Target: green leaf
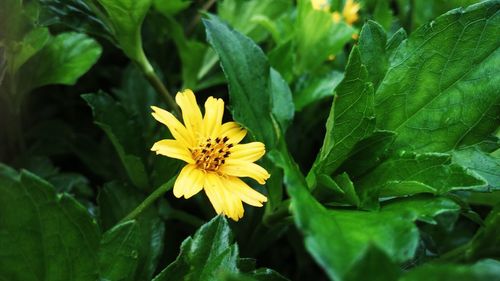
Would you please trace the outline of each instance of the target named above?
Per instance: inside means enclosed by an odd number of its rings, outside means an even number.
[[[352,179],[357,179],[373,169],[388,158],[391,153],[391,147],[396,137],[395,133],[390,131],[375,131],[373,134],[357,143],[351,152],[348,159],[340,166],[338,170],[347,172]]]
[[[496,257],[500,251],[500,202],[497,202],[497,204],[492,210],[485,220],[484,225],[476,234],[473,238],[468,245],[468,249],[465,253],[465,259],[469,261],[473,261],[481,258]]]
[[[285,182],[288,192],[292,199],[291,208],[295,223],[305,236],[305,244],[308,251],[325,271],[331,279],[341,280],[350,272],[353,265],[362,257],[369,247],[375,246],[381,250],[395,262],[403,262],[412,258],[418,245],[418,231],[413,222],[423,216],[436,215],[442,213],[444,208],[447,211],[455,211],[457,206],[450,203],[443,205],[443,200],[449,199],[431,198],[417,204],[410,201],[408,206],[401,205],[397,208],[391,208],[389,204],[377,212],[367,212],[347,210],[327,210],[309,194],[305,180],[298,167],[286,152],[271,151],[270,156],[276,164],[284,169],[285,175]],[[413,206],[420,204],[419,208]]]
[[[287,83],[280,74],[280,73],[272,68],[270,70],[270,90],[272,98],[272,113],[284,133],[288,127],[293,119],[295,111],[294,104],[292,98],[292,93]]]
[[[128,176],[134,185],[144,190],[149,189],[149,179],[142,161],[140,155],[144,155],[145,150],[141,150],[144,146],[141,136],[136,133],[141,131],[139,126],[124,109],[121,105],[115,102],[110,96],[103,92],[96,94],[88,94],[82,95],[83,98],[92,109],[94,118],[94,123],[100,127],[106,134],[112,143],[126,171]]]
[[[97,253],[99,246],[99,230],[95,221],[91,218],[86,209],[69,196],[65,194],[57,195],[50,184],[27,171],[19,173],[0,163],[0,211],[2,219],[0,221],[0,247],[2,251],[0,258],[0,280],[40,280],[41,275],[45,280],[71,280],[92,281],[97,279],[98,275]]]
[[[79,32],[101,37],[113,42],[112,33],[111,29],[104,23],[103,19],[99,19],[92,8],[96,8],[92,2],[87,0],[67,0],[63,1],[59,0],[40,0],[39,2],[43,8],[40,21],[49,24],[56,24],[60,23],[74,30]]]
[[[386,52],[386,40],[387,42],[386,34],[382,27],[377,23],[373,21],[369,21],[364,24],[360,34],[359,43],[359,50],[362,62],[366,67],[370,81],[373,83],[376,89],[385,75],[388,65],[388,58]],[[382,3],[387,1],[378,1]]]
[[[142,66],[146,62],[150,68],[150,66],[146,58],[142,47],[141,32],[142,23],[152,3],[152,0],[97,0],[102,6],[106,12],[115,38],[121,48],[128,57]]]
[[[182,25],[171,17],[166,17],[169,34],[172,38],[175,44],[182,63],[182,72],[183,88],[188,88],[196,90],[198,86],[200,78],[199,74],[205,63],[204,58],[208,49],[208,45],[195,40],[189,40],[186,36]]]
[[[389,257],[381,250],[374,246],[369,246],[361,258],[353,265],[353,269],[346,274],[345,279],[347,281],[357,281],[366,280],[367,276],[370,276],[370,281],[394,281],[398,280],[399,275],[400,271],[397,265],[391,261]]]
[[[218,4],[217,10],[220,18],[226,21],[235,29],[257,42],[263,41],[268,34],[265,28],[259,25],[259,19],[264,18],[268,19],[272,21],[276,19],[284,13],[291,7],[292,1],[288,0],[252,0],[248,1],[224,0]]]
[[[156,268],[163,250],[163,242],[165,229],[165,225],[158,215],[158,211],[152,206],[147,209],[136,219],[138,232],[137,233],[139,243],[137,253],[137,268],[132,276],[132,280],[151,280]],[[118,223],[142,202],[146,197],[136,189],[126,184],[117,182],[111,182],[104,185],[100,192],[97,200],[100,207],[100,218],[103,229],[110,229]]]
[[[488,260],[483,260],[472,265],[452,264],[427,264],[410,271],[401,278],[400,281],[418,281],[422,280],[435,281],[482,281],[487,280],[496,281],[500,280],[500,262],[492,259],[486,259]]]
[[[390,7],[391,2],[382,0],[378,0],[375,7],[373,14],[374,20],[376,21],[387,30],[390,28],[392,23],[393,19],[392,11]]]
[[[238,273],[237,265],[238,259],[238,246],[234,244],[231,231],[225,217],[218,216],[213,219],[204,225],[192,236],[183,241],[180,253],[176,260],[165,268],[162,272],[155,277],[152,281],[175,280],[186,280],[214,281],[219,280],[222,273]]]
[[[338,71],[332,71],[321,75],[309,77],[309,78],[306,84],[299,90],[294,94],[294,99],[295,107],[297,111],[301,111],[305,107],[313,103],[323,99],[334,95],[334,91],[344,78],[344,74]]]
[[[272,97],[270,91],[269,73],[270,69],[269,64],[265,55],[261,49],[250,39],[221,22],[217,17],[212,16],[207,20],[203,20],[206,30],[208,41],[219,55],[222,68],[226,76],[228,82],[232,108],[232,112],[234,120],[246,127],[256,139],[264,142],[268,148],[274,147],[276,137],[274,125],[270,112],[272,111]]]
[[[391,57],[396,49],[400,46],[403,41],[407,39],[407,35],[406,31],[402,28],[401,28],[397,31],[387,40],[386,47],[387,57]]]
[[[191,6],[192,1],[188,0],[153,0],[153,4],[155,9],[161,13],[166,16],[172,16],[184,10],[189,7],[190,4]]]
[[[32,29],[28,34],[26,34],[22,41],[16,44],[14,53],[10,54],[11,58],[12,58],[9,62],[9,72],[12,74],[16,73],[19,68],[28,60],[39,51],[43,48],[50,38],[50,35],[48,29],[44,27]]]
[[[342,49],[346,43],[350,41],[352,36],[356,32],[353,28],[342,21],[335,24],[330,13],[313,9],[310,0],[298,0],[296,27],[294,37],[296,45],[296,51],[297,61],[295,67],[295,74],[301,74],[313,70],[323,63],[330,55],[337,55]]]
[[[444,194],[451,190],[476,189],[486,187],[486,182],[479,178],[468,172],[460,166],[451,163],[451,157],[446,154],[431,153],[423,154],[406,153],[392,157],[378,166],[372,171],[356,182],[356,186],[365,201],[366,207],[376,205],[379,196],[400,196],[426,192],[438,194]]]
[[[79,77],[86,73],[96,62],[100,57],[102,50],[100,46],[95,40],[84,34],[70,32],[66,33],[62,33],[54,37],[34,56],[20,69],[20,77],[29,77],[28,83],[21,85],[26,91],[49,84],[60,84],[71,85],[75,84]]]
[[[139,238],[139,231],[137,223],[134,221],[128,221],[117,225],[105,233],[101,239],[99,255],[100,277],[106,280],[113,281],[133,281],[138,262]]]
[[[476,173],[487,181],[491,189],[496,190],[500,190],[500,159],[492,156],[482,151],[476,146],[472,147],[466,148],[459,150],[454,150],[452,156],[453,154],[453,162],[458,164],[464,167],[469,171]]]
[[[497,12],[500,7],[499,1],[486,1],[467,8],[452,10],[414,32],[410,37],[400,45],[390,59],[390,67],[376,94],[376,105],[377,127],[394,131],[399,134],[395,144],[399,149],[413,150],[419,152],[442,152],[449,151],[460,146],[478,143],[497,128],[500,114],[498,87],[500,79],[496,71],[500,61],[499,43],[496,39],[500,23],[500,16]]]
[[[357,47],[354,47],[349,57],[344,79],[336,89],[336,97],[333,102],[329,116],[326,125],[327,130],[324,141],[317,160],[311,171],[317,171],[320,173],[330,174],[338,168],[347,157],[356,144],[361,140],[372,134],[375,124],[373,103],[374,99],[373,86],[368,81],[368,76],[366,68],[361,62],[360,54]]]

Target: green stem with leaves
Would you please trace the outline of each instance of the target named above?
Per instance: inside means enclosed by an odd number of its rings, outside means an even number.
[[[172,188],[176,178],[176,176],[173,176],[169,181],[162,185],[154,191],[142,202],[132,211],[125,217],[119,222],[124,222],[124,221],[136,219],[141,213],[149,207],[159,198]]]

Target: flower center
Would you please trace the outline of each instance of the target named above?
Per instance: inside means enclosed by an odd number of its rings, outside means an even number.
[[[206,141],[201,143],[198,147],[192,150],[192,154],[193,158],[196,162],[197,167],[204,170],[209,171],[217,171],[221,165],[225,164],[225,159],[231,154],[229,150],[234,144],[227,144],[228,138],[224,137],[225,138],[216,138],[214,141],[210,138],[206,139]]]

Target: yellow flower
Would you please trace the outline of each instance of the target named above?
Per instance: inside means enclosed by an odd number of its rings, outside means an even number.
[[[357,13],[360,9],[360,4],[355,2],[354,0],[347,0],[345,3],[342,13],[343,16],[346,22],[351,25],[358,20],[359,17]]]
[[[222,123],[224,104],[223,100],[210,97],[205,101],[205,113],[203,117],[197,104],[195,96],[191,90],[185,90],[176,94],[176,103],[181,107],[184,124],[177,120],[170,112],[153,106],[153,117],[168,127],[174,139],[167,139],[156,142],[151,149],[159,154],[179,159],[187,163],[180,172],[173,187],[173,193],[178,198],[183,196],[187,199],[199,192],[203,189],[217,213],[226,215],[237,222],[243,215],[244,211],[242,201],[253,206],[261,207],[263,202],[267,201],[266,197],[250,187],[238,177],[250,177],[262,185],[270,177],[269,173],[262,167],[254,163],[265,154],[265,145],[260,142],[253,142],[245,144],[239,144],[247,132],[235,122]]]

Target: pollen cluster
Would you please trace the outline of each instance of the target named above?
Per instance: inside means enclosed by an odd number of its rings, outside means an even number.
[[[225,159],[230,156],[231,152],[229,150],[234,144],[227,144],[228,140],[228,136],[223,138],[216,138],[214,141],[210,138],[206,139],[206,141],[200,144],[200,146],[192,150],[192,154],[193,158],[196,162],[197,167],[206,171],[217,171],[221,165],[225,164]]]

